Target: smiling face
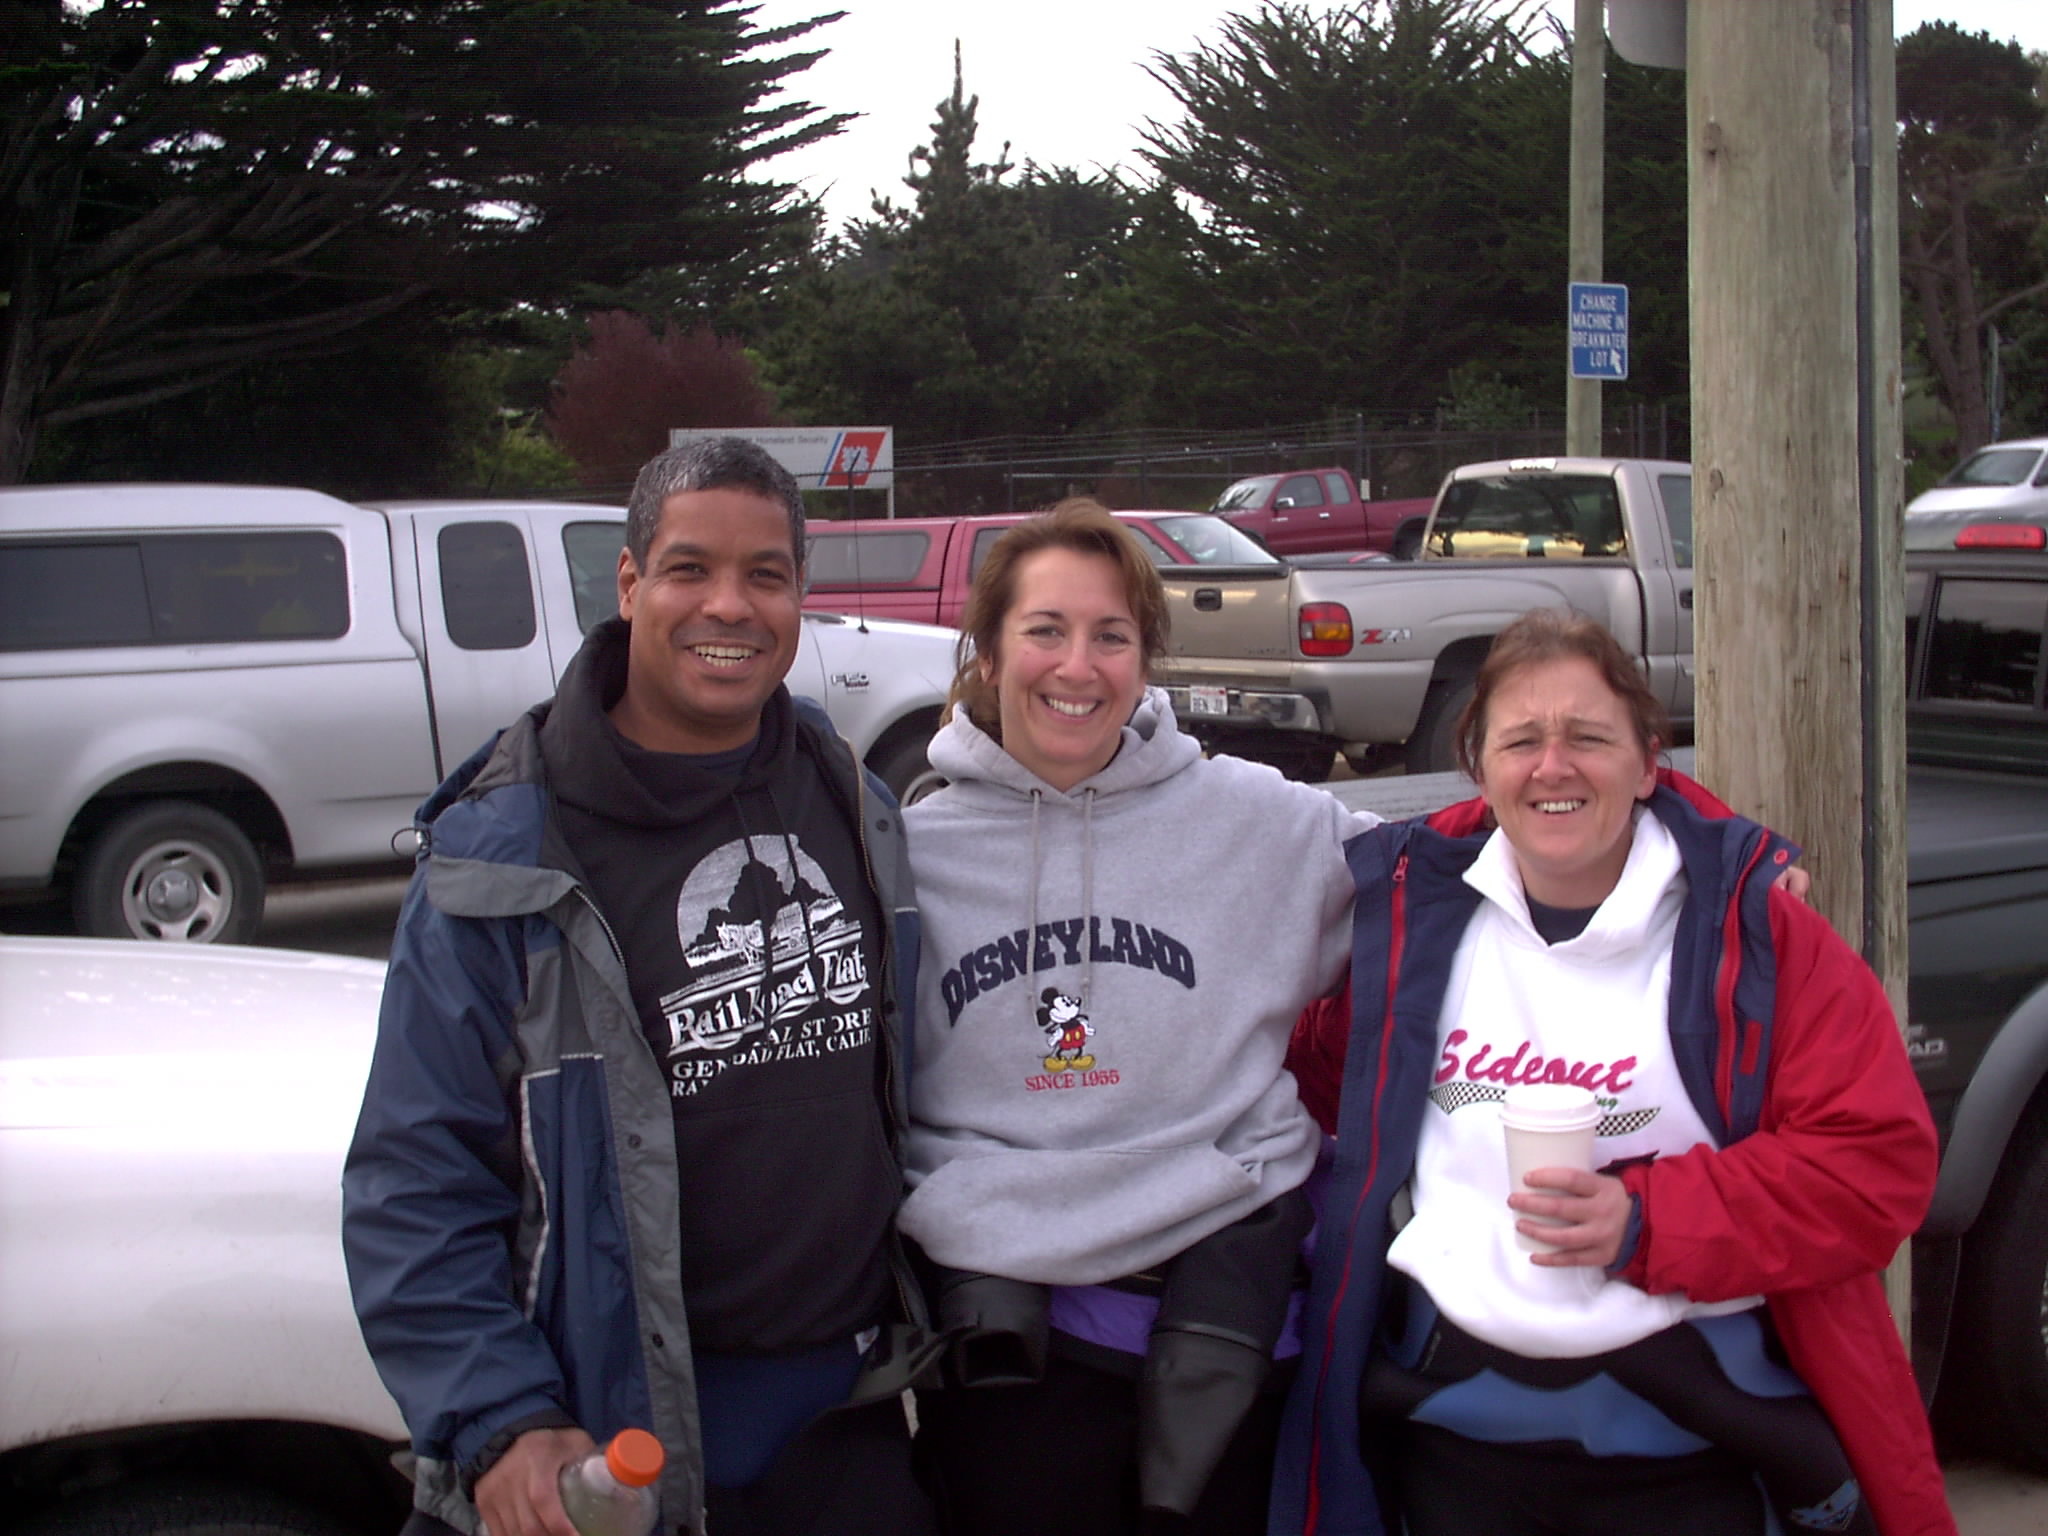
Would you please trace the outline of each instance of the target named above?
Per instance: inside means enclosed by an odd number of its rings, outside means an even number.
[[[1146,684],[1139,633],[1117,564],[1108,557],[1051,546],[1023,558],[1016,567],[1012,600],[1002,619],[995,656],[982,662],[983,674],[996,689],[1003,746],[1011,756],[1054,788],[1066,791],[1109,764]]]
[[[1589,659],[1569,656],[1528,665],[1504,677],[1489,698],[1480,760],[1482,793],[1514,851],[1527,895],[1549,905],[1578,908],[1597,906],[1613,890],[1625,865],[1631,843],[1633,806],[1655,788],[1655,743],[1640,740],[1628,710]]]
[[[609,716],[627,738],[650,750],[698,755],[737,749],[757,734],[762,706],[791,668],[801,628],[801,591],[788,511],[776,501],[741,488],[680,492],[666,498],[643,569],[622,551],[618,576],[619,612],[631,625],[626,689]]]

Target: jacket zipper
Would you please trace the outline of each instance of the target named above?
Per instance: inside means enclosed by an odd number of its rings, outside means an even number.
[[[1330,1364],[1334,1335],[1333,1325],[1349,1281],[1349,1258],[1326,1324],[1323,1359],[1319,1362],[1305,1504],[1304,1534],[1310,1536],[1319,1529],[1321,1497],[1320,1472],[1322,1430],[1320,1401]],[[1380,1071],[1383,1085],[1393,1017],[1393,1006],[1405,940],[1405,882],[1409,856],[1404,848],[1389,877],[1392,890],[1390,902],[1388,970],[1381,1037]],[[1358,1198],[1361,1204],[1373,1186],[1379,1162],[1377,1096],[1376,1090],[1372,1148]]]
[[[865,787],[858,759],[851,760],[854,804],[854,824],[866,879],[881,916],[882,964],[878,987],[883,1005],[877,1024],[883,1067],[883,1088],[889,1149],[900,1173],[903,1143],[907,1132],[907,1104],[903,1104],[897,1088],[898,1068],[890,1018],[901,1014],[895,992],[894,913],[874,871],[865,818]],[[913,1299],[908,1273],[908,1256],[891,1222],[891,1277],[897,1293],[900,1314],[906,1322],[917,1323],[925,1316],[921,1298]],[[852,759],[852,748],[839,737],[838,748]]]

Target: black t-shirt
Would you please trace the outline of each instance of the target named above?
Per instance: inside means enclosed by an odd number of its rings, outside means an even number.
[[[625,782],[613,785],[626,820],[596,814],[557,791],[562,828],[621,947],[641,1026],[670,1084],[679,1170],[683,1289],[696,1348],[729,1353],[779,1353],[846,1339],[882,1319],[889,1287],[888,1238],[901,1178],[885,1129],[878,1038],[883,919],[867,881],[855,832],[820,764],[794,741],[796,724],[785,695],[751,752],[708,759],[649,752],[620,737],[607,719],[592,722]],[[674,821],[649,809],[688,811]]]
[[[1589,907],[1560,907],[1539,902],[1524,893],[1532,925],[1549,946],[1575,939],[1590,923],[1599,910],[1599,903]]]

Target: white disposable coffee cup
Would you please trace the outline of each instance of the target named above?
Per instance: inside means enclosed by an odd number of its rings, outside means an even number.
[[[1567,1084],[1538,1083],[1509,1086],[1500,1109],[1511,1192],[1555,1193],[1527,1186],[1526,1174],[1540,1168],[1594,1169],[1595,1132],[1603,1113],[1591,1090]],[[1558,1246],[1527,1235],[1517,1228],[1515,1235],[1518,1246],[1525,1251],[1551,1250]],[[1511,1219],[1566,1226],[1560,1219],[1510,1212]]]

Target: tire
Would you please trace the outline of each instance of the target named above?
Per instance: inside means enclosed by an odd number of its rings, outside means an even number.
[[[153,1483],[106,1488],[85,1496],[64,1500],[12,1530],[13,1536],[354,1536],[349,1527],[327,1514],[263,1490],[204,1483]]]
[[[912,733],[885,745],[871,754],[868,765],[895,794],[900,805],[907,806],[944,787],[948,781],[929,766],[927,753],[933,732],[926,731]]]
[[[78,931],[84,935],[178,942],[243,943],[253,938],[262,918],[265,884],[262,863],[248,837],[228,818],[205,806],[180,800],[143,804],[116,816],[88,842],[73,889],[73,917]]]
[[[2034,1473],[2048,1473],[2048,1219],[2048,1126],[2023,1122],[1988,1196],[1984,1211],[1968,1236],[1953,1311],[1955,1387],[1968,1389],[1953,1395],[1970,1441]],[[1950,1385],[1950,1369],[1944,1368],[1944,1389]]]
[[[1475,691],[1475,681],[1472,677],[1444,678],[1431,685],[1415,728],[1406,746],[1406,770],[1412,774],[1455,771],[1457,767],[1455,741],[1457,724]]]
[[[1420,557],[1425,524],[1419,521],[1404,524],[1396,529],[1391,547],[1391,559],[1400,562],[1412,562]]]

